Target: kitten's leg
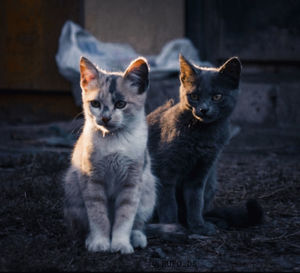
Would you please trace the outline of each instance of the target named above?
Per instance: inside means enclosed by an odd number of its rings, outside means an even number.
[[[87,211],[89,222],[90,228],[90,232],[86,240],[86,246],[88,250],[93,252],[102,251],[108,251],[110,248],[110,224],[108,216],[107,205],[107,199],[104,187],[104,182],[100,181],[87,180],[82,187],[83,197]]]
[[[145,248],[147,245],[147,239],[144,233],[144,226],[147,221],[152,215],[155,204],[156,198],[156,188],[155,190],[156,178],[152,175],[149,164],[144,171],[143,176],[143,180],[141,196],[140,201],[138,208],[131,235],[131,241],[134,248],[138,247]]]
[[[139,248],[137,247],[144,248],[147,246],[147,238],[144,232],[145,221],[137,214],[137,216],[134,222],[131,234],[131,242],[134,248]]]
[[[209,173],[205,187],[204,198],[204,213],[210,210],[214,199],[217,187],[217,180],[216,169],[215,164],[211,169]]]
[[[209,222],[204,221],[203,216],[204,204],[204,200],[205,182],[200,185],[195,185],[189,184],[185,185],[184,190],[184,197],[186,205],[187,221],[189,229],[193,232],[204,235],[211,235],[215,233],[215,228],[213,224]]]
[[[133,248],[130,242],[130,237],[140,198],[141,175],[128,174],[128,178],[126,180],[122,185],[122,188],[120,192],[115,201],[115,219],[112,231],[111,252],[117,252],[119,251],[123,254],[129,254],[134,252]]]
[[[160,223],[177,223],[178,221],[178,210],[176,198],[176,180],[172,180],[175,182],[172,184],[165,184],[160,185],[159,190],[157,209],[158,214]]]
[[[88,232],[89,227],[87,214],[86,209],[80,189],[79,184],[77,173],[71,168],[70,168],[67,173],[65,177],[64,186],[65,197],[64,202],[64,213],[65,219],[69,228],[70,228],[75,239],[81,238],[85,238]]]

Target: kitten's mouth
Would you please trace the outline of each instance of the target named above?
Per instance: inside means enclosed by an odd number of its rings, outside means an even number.
[[[205,117],[201,115],[197,114],[197,113],[193,108],[192,112],[193,116],[198,120],[202,122],[204,122]]]
[[[202,117],[199,116],[193,112],[193,116],[198,120],[202,122],[204,121]]]
[[[194,117],[201,122],[205,123],[209,123],[214,121],[214,118],[206,115],[200,114],[198,115],[196,112],[192,111]]]
[[[108,130],[112,130],[114,127],[114,125],[110,124],[98,123],[98,125],[103,127],[107,129]]]
[[[104,124],[102,121],[98,122],[96,120],[95,124],[96,123],[97,128],[101,130],[103,134],[103,136],[107,135],[108,134],[113,131],[114,131],[115,127],[113,124]]]

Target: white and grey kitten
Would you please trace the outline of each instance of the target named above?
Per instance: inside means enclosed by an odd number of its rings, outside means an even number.
[[[138,58],[131,63],[124,73],[106,72],[98,68],[87,59],[82,56],[80,63],[82,97],[85,120],[83,130],[74,148],[71,164],[65,176],[65,206],[64,211],[66,220],[73,231],[79,231],[84,235],[86,247],[90,251],[110,251],[115,252],[119,251],[124,254],[130,253],[134,251],[133,247],[146,247],[147,240],[143,230],[145,222],[151,217],[156,200],[155,187],[155,178],[151,172],[151,163],[147,148],[147,128],[144,107],[149,80],[149,70],[147,62],[144,58]]]

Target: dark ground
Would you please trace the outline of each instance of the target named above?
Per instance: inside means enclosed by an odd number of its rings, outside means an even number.
[[[253,197],[258,199],[265,211],[265,221],[263,225],[245,229],[219,230],[217,235],[209,237],[201,236],[193,236],[181,243],[173,243],[150,236],[148,247],[144,250],[137,250],[131,255],[88,253],[83,246],[70,240],[65,229],[62,212],[63,196],[61,175],[69,163],[69,156],[71,151],[69,134],[74,126],[74,123],[57,123],[44,125],[0,126],[0,203],[0,246],[1,252],[0,271],[44,271],[49,270],[72,271],[296,271],[300,272],[300,218],[299,214],[300,174],[300,137],[296,130],[292,130],[242,128],[241,132],[231,142],[220,159],[219,170],[220,189],[216,199],[216,205],[243,204],[246,199]],[[71,132],[76,135],[77,129]]]

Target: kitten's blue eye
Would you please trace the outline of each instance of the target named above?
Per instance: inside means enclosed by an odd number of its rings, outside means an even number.
[[[212,96],[212,100],[216,101],[220,101],[222,99],[223,95],[221,94],[216,94]]]
[[[100,102],[96,100],[94,100],[90,102],[92,107],[96,108],[100,108]]]
[[[199,95],[195,93],[194,93],[190,94],[190,96],[191,100],[196,101],[200,100],[199,99]]]
[[[120,100],[116,102],[115,105],[116,108],[121,109],[125,107],[127,103],[124,101]]]

